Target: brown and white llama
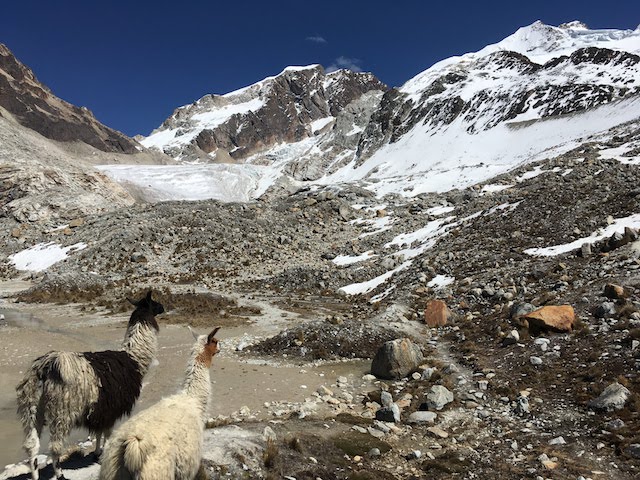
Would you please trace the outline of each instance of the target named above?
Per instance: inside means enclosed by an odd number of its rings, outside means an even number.
[[[87,428],[96,438],[95,455],[100,456],[101,446],[109,435],[116,421],[125,415],[129,415],[141,391],[143,378],[156,354],[158,325],[155,316],[164,312],[163,306],[152,299],[150,290],[147,295],[138,301],[128,300],[136,307],[130,318],[121,350],[92,352],[65,352],[51,351],[35,360],[16,389],[18,409],[26,436],[24,446],[30,458],[31,477],[35,480],[39,478],[37,459],[42,429],[47,424],[50,431],[50,451],[56,479],[64,479],[59,462],[64,449],[64,442],[73,427]]]
[[[215,336],[220,327],[216,327],[209,335],[202,335],[198,337],[192,351],[183,387],[179,393],[163,399],[154,405],[134,416],[117,428],[106,446],[102,460],[99,480],[192,480],[196,475],[200,466],[204,430],[211,393],[211,386],[209,370],[214,355],[219,352],[218,341]]]

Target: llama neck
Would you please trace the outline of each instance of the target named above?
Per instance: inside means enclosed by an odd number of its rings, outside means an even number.
[[[156,331],[152,328],[139,322],[128,328],[122,346],[123,350],[125,351],[138,363],[140,372],[144,376],[147,372],[151,363],[156,356],[157,344]]]
[[[183,387],[183,393],[196,399],[204,422],[206,421],[211,393],[211,384],[209,368],[192,358],[187,369],[185,381]]]

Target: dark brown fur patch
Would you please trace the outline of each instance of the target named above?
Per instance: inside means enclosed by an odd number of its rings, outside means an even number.
[[[104,351],[100,352],[84,352],[84,356],[91,365],[99,381],[98,400],[85,414],[82,425],[93,432],[100,432],[107,429],[111,429],[117,420],[123,416],[130,414],[141,390],[143,377],[140,372],[137,363],[125,351]]]

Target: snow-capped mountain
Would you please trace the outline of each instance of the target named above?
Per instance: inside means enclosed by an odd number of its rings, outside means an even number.
[[[178,108],[162,125],[142,141],[143,146],[158,148],[180,160],[213,159],[226,162],[241,160],[281,143],[294,143],[312,136],[335,122],[336,115],[347,105],[369,91],[386,91],[387,87],[372,75],[341,70],[327,74],[319,64],[305,67],[288,67],[278,75],[225,95],[207,95],[192,104]]]
[[[590,29],[578,21],[554,27],[536,21],[497,43],[471,53],[438,62],[397,89],[387,89],[371,75],[340,71],[326,75],[320,66],[286,69],[282,74],[224,96],[207,96],[192,105],[179,108],[162,126],[143,141],[144,146],[157,147],[181,160],[203,158],[203,152],[219,161],[242,162],[268,167],[247,191],[248,197],[260,194],[280,175],[326,184],[355,181],[379,194],[394,192],[409,195],[464,187],[485,180],[525,162],[564,152],[579,143],[606,133],[610,128],[640,119],[640,30]]]

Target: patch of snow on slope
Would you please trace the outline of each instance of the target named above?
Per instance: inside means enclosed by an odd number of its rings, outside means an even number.
[[[435,206],[437,207],[432,207],[426,210],[426,213],[430,215],[437,216],[442,215],[446,213],[449,213],[455,210],[455,207],[447,206]]]
[[[373,219],[365,219],[359,218],[350,222],[356,225],[364,225],[365,232],[358,237],[363,238],[381,233],[391,228],[392,219],[390,216],[380,217]]]
[[[584,243],[592,244],[606,238],[610,237],[617,232],[624,232],[625,227],[633,228],[637,229],[640,228],[640,214],[633,214],[632,216],[615,219],[613,223],[605,228],[592,233],[590,236],[581,238],[569,243],[546,247],[525,249],[524,253],[537,256],[555,256],[579,249]]]
[[[455,281],[455,278],[449,276],[438,274],[431,280],[427,283],[427,287],[436,288],[442,288],[451,284]]]
[[[18,270],[39,272],[45,270],[54,264],[67,258],[69,254],[83,249],[88,246],[84,243],[77,243],[68,247],[64,247],[53,242],[41,243],[12,255],[8,257],[9,261]]]
[[[412,261],[406,261],[397,267],[379,276],[367,281],[348,285],[340,288],[339,290],[342,291],[348,295],[355,295],[368,293],[384,283],[388,280],[396,273],[407,268],[411,265]]]
[[[377,256],[375,255],[373,249],[369,251],[365,252],[360,255],[356,256],[338,255],[331,261],[338,266],[345,266],[364,261]]]
[[[514,185],[492,184],[487,184],[482,187],[481,194],[494,193],[499,192],[505,190],[514,186]]]

